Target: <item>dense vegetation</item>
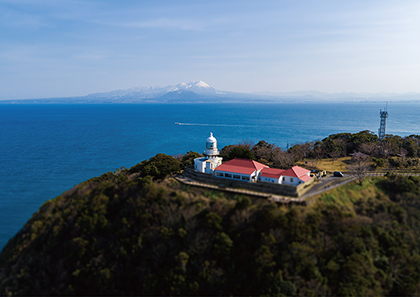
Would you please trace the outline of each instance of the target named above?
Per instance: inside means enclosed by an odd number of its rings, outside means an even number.
[[[180,162],[169,156],[160,154],[129,169],[118,170],[84,182],[56,198],[46,202],[15,237],[8,243],[0,255],[0,295],[52,295],[65,294],[106,295],[230,295],[301,296],[322,295],[348,296],[373,295],[414,295],[420,293],[420,179],[416,177],[400,177],[390,174],[386,179],[366,180],[361,184],[348,185],[324,194],[312,207],[278,205],[261,199],[253,200],[243,196],[231,196],[218,192],[184,186],[171,177],[160,179],[169,174],[161,163],[169,162],[172,171],[179,171]],[[195,153],[181,159],[186,165],[194,157]]]
[[[418,168],[420,164],[420,135],[411,135],[404,138],[396,135],[387,135],[383,141],[379,141],[378,136],[369,131],[361,131],[357,133],[341,133],[331,135],[322,140],[303,143],[294,145],[286,150],[283,150],[273,144],[261,141],[255,145],[250,142],[244,142],[237,145],[231,145],[224,147],[221,151],[221,155],[226,161],[237,157],[242,158],[253,159],[262,163],[281,168],[288,168],[294,165],[298,161],[306,159],[310,159],[314,160],[316,168],[316,160],[327,158],[335,159],[342,157],[348,156],[353,153],[359,152],[370,156],[375,165],[379,167],[387,165],[394,168],[403,167],[414,167]]]

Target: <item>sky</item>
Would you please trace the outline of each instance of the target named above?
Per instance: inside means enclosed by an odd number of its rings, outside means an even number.
[[[225,1],[215,1],[77,0],[0,0],[0,99],[20,99],[82,96],[93,93],[144,86],[166,86],[200,79],[218,90],[240,92],[285,92],[305,90],[331,92],[420,92],[420,0],[402,0],[396,1],[380,0],[329,1],[323,0]]]

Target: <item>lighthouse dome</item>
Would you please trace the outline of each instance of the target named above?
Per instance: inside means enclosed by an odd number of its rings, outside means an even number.
[[[214,138],[212,133],[210,133],[210,138],[209,136],[206,140],[206,149],[204,153],[204,155],[211,156],[215,156],[219,154],[219,152],[217,148],[217,141],[215,137]]]
[[[206,143],[217,143],[216,137],[215,139],[212,133],[213,132],[210,132],[210,136],[207,138]]]

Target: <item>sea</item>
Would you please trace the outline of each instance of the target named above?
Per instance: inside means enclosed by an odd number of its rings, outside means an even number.
[[[188,104],[0,104],[0,250],[24,225],[44,202],[59,195],[85,180],[122,167],[128,168],[159,153],[171,155],[185,154],[190,151],[203,152],[206,139],[212,132],[218,142],[219,150],[227,145],[240,143],[244,141],[256,143],[262,139],[284,149],[298,143],[323,139],[331,134],[367,130],[377,133],[380,121],[379,111],[385,107],[385,103],[354,102],[350,103],[310,103]],[[385,133],[403,136],[420,133],[420,103],[409,103],[389,102],[387,108],[389,115]]]

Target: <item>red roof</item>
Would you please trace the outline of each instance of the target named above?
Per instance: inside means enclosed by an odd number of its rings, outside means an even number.
[[[300,177],[304,176],[302,175],[307,175],[310,171],[306,169],[302,168],[298,166],[295,166],[289,169],[284,171],[282,175],[292,177],[297,177],[301,179]]]
[[[265,165],[260,163],[253,160],[235,158],[235,159],[226,162],[219,166],[215,168],[215,171],[221,171],[233,173],[246,174],[251,174],[257,170],[264,169],[262,168],[267,168],[269,167]]]
[[[265,177],[276,178],[280,178],[286,170],[273,168],[263,168],[261,172],[261,176]]]
[[[304,175],[298,178],[304,182],[306,182],[311,179],[311,177],[307,175]]]

